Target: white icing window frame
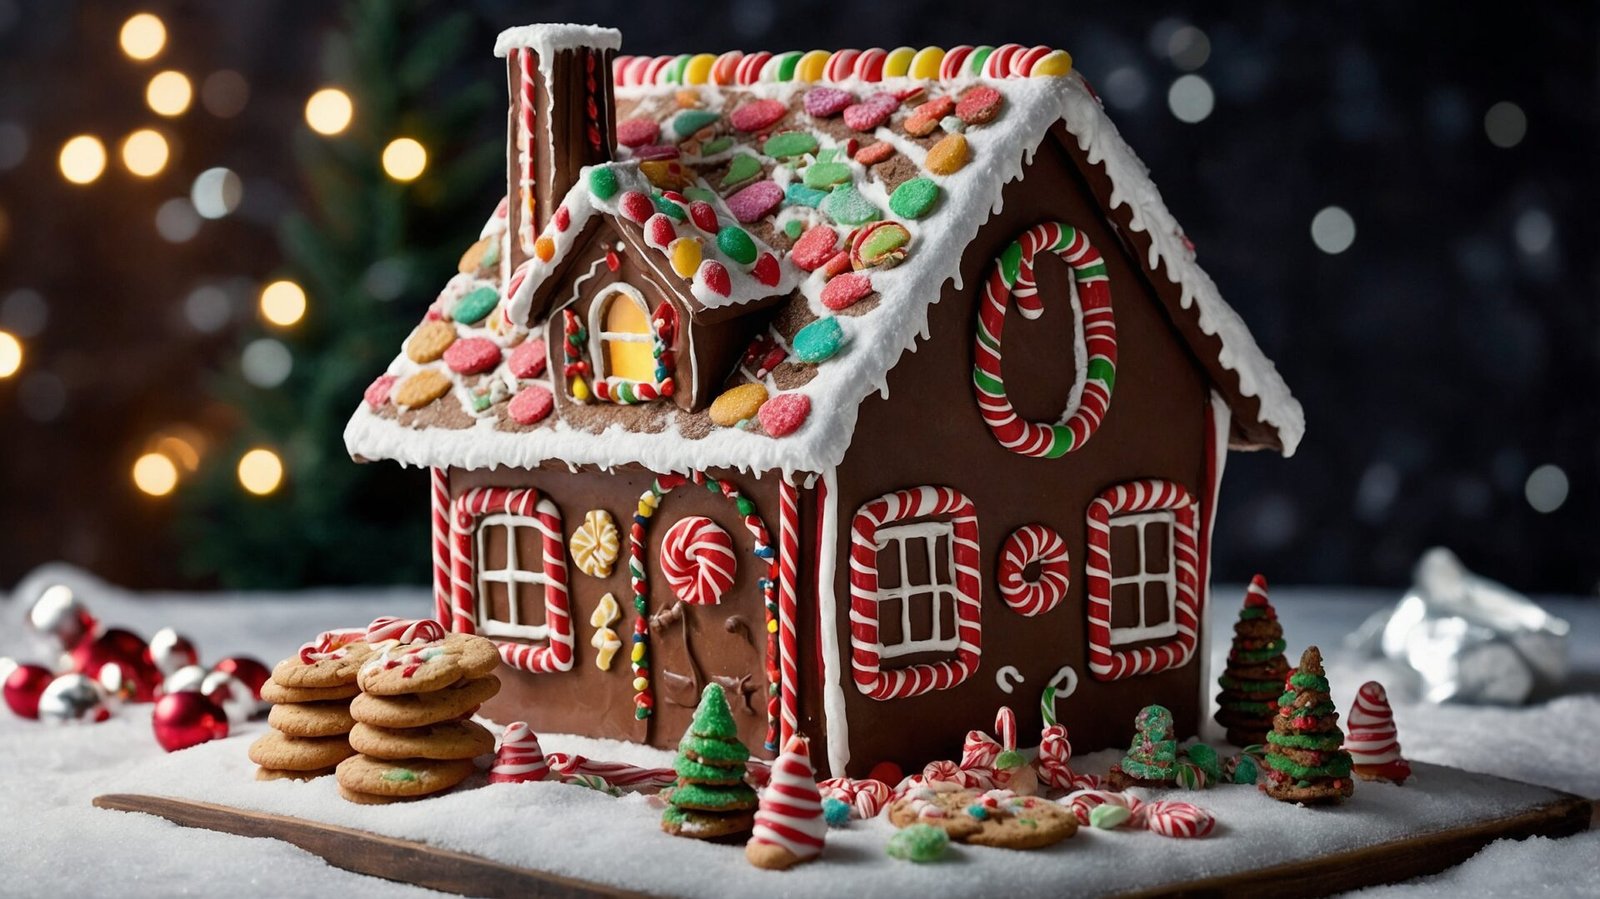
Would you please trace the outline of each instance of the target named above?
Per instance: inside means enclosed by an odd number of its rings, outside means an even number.
[[[1172,480],[1149,478],[1115,484],[1100,493],[1086,508],[1085,583],[1089,674],[1098,681],[1113,681],[1176,669],[1187,665],[1196,654],[1203,610],[1198,580],[1200,564],[1197,531],[1199,504],[1186,487]],[[1140,645],[1113,645],[1110,622],[1112,614],[1112,565],[1111,532],[1114,523],[1152,512],[1168,512],[1172,520],[1170,547],[1175,582],[1174,631],[1167,639],[1143,641]]]
[[[1176,636],[1178,632],[1177,615],[1177,598],[1176,517],[1171,509],[1163,509],[1111,517],[1107,524],[1112,532],[1125,527],[1136,528],[1139,562],[1136,574],[1109,578],[1108,583],[1113,601],[1119,586],[1136,585],[1139,625],[1126,627],[1112,627],[1110,631],[1110,645],[1117,646]],[[1158,522],[1167,528],[1166,571],[1151,573],[1149,565],[1150,560],[1146,538],[1146,527]],[[1145,596],[1145,587],[1153,583],[1162,584],[1166,592],[1166,616],[1164,621],[1153,625],[1147,622],[1148,606]]]
[[[590,305],[589,316],[589,351],[593,364],[596,380],[609,380],[613,379],[605,349],[608,342],[644,343],[653,345],[657,338],[655,325],[647,302],[641,292],[632,285],[620,280],[602,287]],[[617,301],[619,294],[630,298],[643,313],[647,326],[645,332],[620,332],[603,330],[606,313],[612,303]],[[646,381],[620,378],[615,380],[637,383],[654,383],[654,377]]]
[[[890,588],[879,586],[876,596],[880,609],[885,600],[898,600],[900,604],[901,640],[894,644],[882,643],[880,658],[889,659],[920,653],[953,653],[960,647],[960,637],[952,614],[948,635],[943,635],[943,603],[958,601],[954,552],[954,524],[949,521],[925,521],[880,528],[877,532],[876,545],[879,554],[895,544],[900,574],[897,586]],[[908,542],[919,538],[925,540],[929,582],[910,584]],[[931,636],[920,640],[912,638],[912,601],[921,597],[931,604]],[[941,538],[945,549],[943,559],[938,558]]]
[[[530,517],[506,513],[496,513],[481,517],[477,523],[475,536],[477,557],[480,562],[477,572],[477,605],[476,614],[480,632],[486,636],[543,641],[549,638],[549,624],[529,625],[520,622],[519,590],[523,585],[538,586],[547,593],[558,586],[544,571],[541,557],[539,572],[521,568],[518,552],[518,535],[520,530],[531,530],[539,534],[538,522]],[[487,559],[486,537],[491,527],[503,527],[506,532],[506,568],[489,570],[481,561]],[[500,583],[506,586],[509,622],[492,617],[487,586],[491,583]]]

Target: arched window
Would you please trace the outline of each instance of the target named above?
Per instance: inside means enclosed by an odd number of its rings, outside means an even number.
[[[603,289],[593,304],[591,331],[598,343],[594,356],[603,369],[598,373],[601,378],[617,378],[645,383],[655,383],[656,361],[653,355],[654,339],[647,304],[638,290],[625,283],[615,283]]]

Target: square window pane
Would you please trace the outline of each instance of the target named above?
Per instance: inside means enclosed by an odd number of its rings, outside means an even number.
[[[921,641],[934,638],[933,595],[924,591],[909,596],[906,600],[910,607],[910,615],[911,627],[909,639],[915,641]]]
[[[524,526],[515,528],[517,544],[517,567],[519,571],[538,574],[543,572],[543,537],[535,527]]]
[[[928,540],[923,537],[912,537],[903,541],[907,560],[908,586],[923,586],[931,584],[928,561]]]
[[[1143,597],[1145,613],[1145,624],[1149,626],[1155,626],[1167,623],[1171,619],[1170,608],[1170,588],[1164,582],[1150,582],[1144,585],[1144,593]]]
[[[484,607],[489,620],[507,622],[511,621],[510,612],[510,594],[508,585],[502,582],[490,581],[485,581],[482,586],[485,592],[485,603]]]
[[[947,639],[955,637],[957,633],[957,599],[954,593],[945,593],[940,598],[939,628],[933,636],[937,639]]]
[[[1172,525],[1166,522],[1151,522],[1144,527],[1145,543],[1145,571],[1152,574],[1165,573],[1171,569],[1172,543],[1171,539]]]
[[[1110,565],[1112,577],[1120,579],[1135,576],[1141,573],[1140,564],[1139,528],[1135,525],[1113,525],[1110,529]]]
[[[879,643],[885,646],[893,646],[906,642],[906,636],[902,630],[901,607],[901,599],[882,599],[877,603],[879,624]]]
[[[482,550],[483,557],[480,563],[481,569],[487,571],[500,571],[506,568],[508,559],[507,548],[508,527],[500,524],[490,524],[481,526]]]
[[[1141,597],[1138,583],[1115,584],[1111,589],[1111,609],[1110,624],[1112,628],[1138,627],[1140,623],[1140,611]]]
[[[893,589],[900,586],[901,572],[901,543],[897,540],[891,540],[878,552],[877,559],[878,583],[880,589]]]
[[[517,599],[520,625],[537,627],[546,624],[545,607],[545,587],[541,584],[524,582],[517,585]]]

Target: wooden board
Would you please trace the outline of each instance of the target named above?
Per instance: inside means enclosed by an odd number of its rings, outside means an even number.
[[[107,794],[94,799],[95,807],[156,815],[181,825],[245,836],[280,839],[321,857],[332,865],[363,874],[469,896],[506,897],[536,895],[569,899],[642,895],[611,887],[508,865],[477,856],[335,825],[186,799],[130,794]],[[1249,897],[1282,895],[1289,884],[1296,895],[1318,896],[1438,873],[1464,861],[1493,840],[1534,836],[1561,837],[1581,832],[1596,822],[1600,807],[1586,799],[1558,793],[1551,802],[1510,816],[1355,850],[1245,872],[1171,884],[1132,894],[1143,897],[1224,895]]]

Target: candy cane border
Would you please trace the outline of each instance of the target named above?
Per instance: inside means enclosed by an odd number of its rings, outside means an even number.
[[[1103,258],[1080,231],[1062,222],[1046,222],[1026,230],[997,258],[983,288],[974,343],[973,386],[982,417],[1000,445],[1020,455],[1055,459],[1081,448],[1097,430],[1109,409],[1114,385],[1117,354],[1116,330],[1110,287]],[[1087,362],[1076,410],[1060,424],[1046,424],[1021,420],[1007,397],[1002,370],[1002,334],[1009,304],[1014,296],[1023,318],[1034,319],[1043,313],[1032,266],[1039,251],[1053,252],[1070,265],[1077,288]]]
[[[453,549],[453,589],[454,611],[451,630],[474,634],[477,625],[475,535],[479,519],[490,514],[518,515],[532,519],[541,536],[543,572],[549,581],[545,588],[546,625],[550,636],[544,647],[494,640],[504,663],[530,673],[571,671],[574,661],[574,640],[567,583],[567,568],[560,511],[534,488],[479,487],[464,492],[454,501],[451,522]]]
[[[779,525],[779,610],[778,618],[780,695],[780,745],[786,745],[799,729],[798,714],[798,600],[797,587],[800,546],[799,537],[798,488],[792,478],[786,475],[779,483],[780,514]]]
[[[1087,513],[1088,544],[1085,571],[1088,600],[1089,671],[1094,678],[1104,681],[1160,672],[1186,665],[1195,654],[1199,624],[1199,605],[1197,589],[1198,560],[1196,526],[1198,504],[1188,490],[1175,482],[1158,479],[1144,479],[1111,486],[1090,503]],[[1174,513],[1172,548],[1177,592],[1174,609],[1178,634],[1164,643],[1131,649],[1114,649],[1111,644],[1111,572],[1110,539],[1111,520],[1114,514],[1169,510]]]
[[[1027,524],[1012,532],[1002,544],[997,571],[998,588],[1002,599],[1009,608],[1026,617],[1033,617],[1053,610],[1066,598],[1071,584],[1070,555],[1066,542],[1057,531],[1042,524]],[[1023,573],[1027,566],[1036,562],[1041,566],[1038,578],[1032,581],[1026,580]]]
[[[853,677],[859,691],[876,700],[913,697],[935,690],[949,689],[963,682],[978,668],[981,651],[981,581],[979,575],[978,524],[973,500],[953,488],[925,486],[888,493],[863,505],[853,519],[850,567],[851,598],[850,617]],[[877,529],[887,522],[937,515],[952,515],[952,551],[956,574],[956,618],[959,646],[954,659],[882,670],[878,610]]]

